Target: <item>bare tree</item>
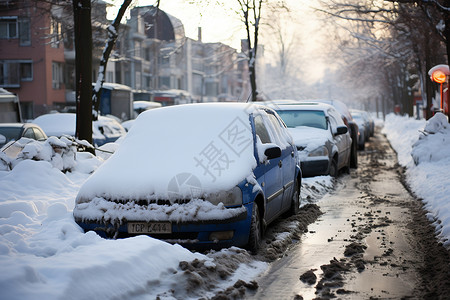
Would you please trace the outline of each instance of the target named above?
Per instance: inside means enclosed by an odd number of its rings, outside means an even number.
[[[251,89],[252,92],[251,97],[251,101],[257,101],[257,95],[258,95],[256,83],[256,62],[258,46],[258,37],[260,26],[261,15],[263,0],[237,0],[240,7],[241,19],[245,25],[247,37],[248,63],[250,79]]]
[[[79,139],[84,139],[92,144],[92,129],[93,111],[95,115],[97,119],[97,112],[99,105],[101,88],[104,82],[106,66],[111,52],[118,36],[117,33],[121,20],[132,0],[124,0],[114,21],[108,28],[108,36],[100,63],[98,79],[93,90],[92,85],[92,33],[91,4],[91,0],[73,0],[74,20],[75,55],[76,75],[76,92],[77,114],[76,134]]]
[[[360,2],[341,0],[343,1],[324,1],[325,7],[322,11],[337,19],[345,20],[347,24],[343,25],[353,38],[359,40],[359,49],[369,48],[378,52],[381,56],[386,58],[383,64],[382,72],[391,72],[385,76],[391,80],[390,85],[397,89],[391,96],[400,97],[400,102],[408,113],[412,114],[412,93],[410,85],[415,81],[410,79],[410,74],[416,73],[422,81],[421,88],[422,94],[427,100],[428,112],[431,106],[431,93],[429,89],[430,83],[426,74],[428,66],[436,62],[441,57],[439,48],[441,44],[438,37],[438,30],[429,20],[436,16],[436,10],[431,12],[431,7],[423,1],[358,1]],[[396,72],[402,70],[401,75]],[[377,69],[372,67],[371,72]]]
[[[94,118],[97,118],[100,103],[101,89],[105,80],[105,73],[109,57],[118,37],[118,32],[121,21],[124,15],[132,0],[124,0],[118,12],[116,17],[112,23],[107,29],[108,35],[100,63],[97,80],[93,90],[92,102],[94,109]],[[159,7],[159,0],[158,5]]]

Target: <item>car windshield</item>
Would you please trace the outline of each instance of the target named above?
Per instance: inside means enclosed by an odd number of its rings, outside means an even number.
[[[0,134],[6,137],[6,141],[15,140],[19,139],[20,138],[21,128],[19,127],[0,127]]]
[[[352,117],[355,119],[361,119],[362,121],[363,117],[360,113],[352,113]]]
[[[303,126],[313,127],[326,130],[328,127],[325,115],[323,111],[317,110],[278,110],[277,112],[283,120],[288,128],[293,128]]]

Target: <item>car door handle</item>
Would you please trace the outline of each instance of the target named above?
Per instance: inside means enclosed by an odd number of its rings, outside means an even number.
[[[291,154],[292,157],[294,157],[294,151],[292,151]]]
[[[282,165],[282,161],[280,160],[278,164],[278,165],[281,169]]]

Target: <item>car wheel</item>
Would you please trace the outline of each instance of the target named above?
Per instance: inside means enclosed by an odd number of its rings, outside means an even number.
[[[361,138],[361,142],[358,143],[358,146],[359,150],[364,150],[365,148],[365,139],[366,141],[364,134],[363,135]]]
[[[260,213],[258,207],[258,203],[254,202],[252,210],[252,215],[250,229],[249,239],[248,244],[248,248],[252,253],[256,254],[260,245],[262,238],[262,231],[261,226]]]
[[[338,173],[337,167],[337,163],[335,159],[333,159],[330,165],[329,171],[329,175],[333,177],[337,177]]]
[[[300,193],[299,184],[298,180],[295,180],[294,187],[294,189],[291,201],[291,206],[288,212],[287,216],[290,216],[295,215],[299,212],[300,198]]]
[[[354,141],[356,142],[352,142],[352,146],[350,158],[350,167],[356,169],[358,165],[358,161],[357,152],[358,146],[356,140]]]

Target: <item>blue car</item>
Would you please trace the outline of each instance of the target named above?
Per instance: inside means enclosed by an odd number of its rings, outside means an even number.
[[[296,214],[299,210],[300,200],[301,173],[295,145],[285,125],[274,110],[263,106],[241,103],[204,103],[170,106],[141,113],[115,153],[92,174],[80,188],[73,213],[76,222],[86,231],[92,230],[106,238],[121,238],[144,234],[172,243],[178,243],[190,249],[215,249],[232,246],[245,247],[255,252],[258,248],[267,225],[282,215]]]

